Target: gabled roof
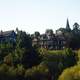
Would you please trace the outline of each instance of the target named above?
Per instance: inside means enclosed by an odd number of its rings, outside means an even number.
[[[10,36],[8,35],[13,34],[11,33],[15,31],[13,30],[9,31],[4,31],[6,32],[0,31],[0,36]]]

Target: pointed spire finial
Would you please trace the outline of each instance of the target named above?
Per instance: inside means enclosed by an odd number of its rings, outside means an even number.
[[[71,28],[70,27],[68,18],[67,17],[66,29],[67,31],[71,31]]]

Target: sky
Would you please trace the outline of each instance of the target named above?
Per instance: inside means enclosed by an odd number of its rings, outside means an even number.
[[[39,31],[40,33],[44,33],[46,29],[53,29],[54,32],[61,27],[66,27],[66,21],[68,17],[70,25],[71,29],[73,25],[76,22],[80,24],[80,0],[0,0],[0,30],[6,31],[8,30],[12,30],[14,29],[15,31],[17,26],[19,30],[27,31],[25,32],[30,33],[31,33],[31,34],[35,32],[35,31]]]

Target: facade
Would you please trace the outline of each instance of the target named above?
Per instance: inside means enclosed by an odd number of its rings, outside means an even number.
[[[14,43],[16,40],[16,34],[13,30],[11,31],[4,31],[6,32],[1,31],[0,34],[0,43],[5,42],[9,42]]]
[[[63,35],[57,34],[53,34],[52,30],[51,29],[47,29],[49,30],[46,30],[45,34],[43,34],[39,36],[35,36],[32,40],[32,45],[34,46],[38,46],[39,47],[48,49],[53,50],[57,50],[64,49],[65,45],[65,39]],[[35,34],[34,33],[34,35],[35,35]]]

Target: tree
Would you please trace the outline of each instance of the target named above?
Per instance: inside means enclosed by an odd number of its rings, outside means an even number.
[[[80,26],[76,21],[73,26],[73,31],[76,33],[80,32],[79,26],[80,28]]]
[[[27,34],[25,33],[27,32],[19,31],[18,30],[16,42],[16,46],[22,48],[26,48],[31,49],[32,47],[32,42],[30,36]]]
[[[66,48],[65,50],[64,48],[63,54],[65,54],[63,62],[64,67],[66,68],[74,65],[77,64],[76,55],[70,48]]]
[[[80,33],[79,24],[78,23],[74,23],[73,27],[72,34],[71,44],[70,44],[73,49],[79,49],[80,47],[80,40],[79,42],[80,38]]]
[[[40,35],[41,34],[37,31],[34,33],[35,37],[39,37]]]
[[[29,68],[33,66],[34,65],[36,65],[40,63],[41,59],[38,52],[32,47],[32,43],[30,35],[26,34],[26,32],[20,31],[19,30],[17,34],[16,47],[16,53],[15,51],[16,55],[20,58],[16,58],[18,59],[17,62],[19,59],[20,62],[19,63],[23,64],[25,68]]]

